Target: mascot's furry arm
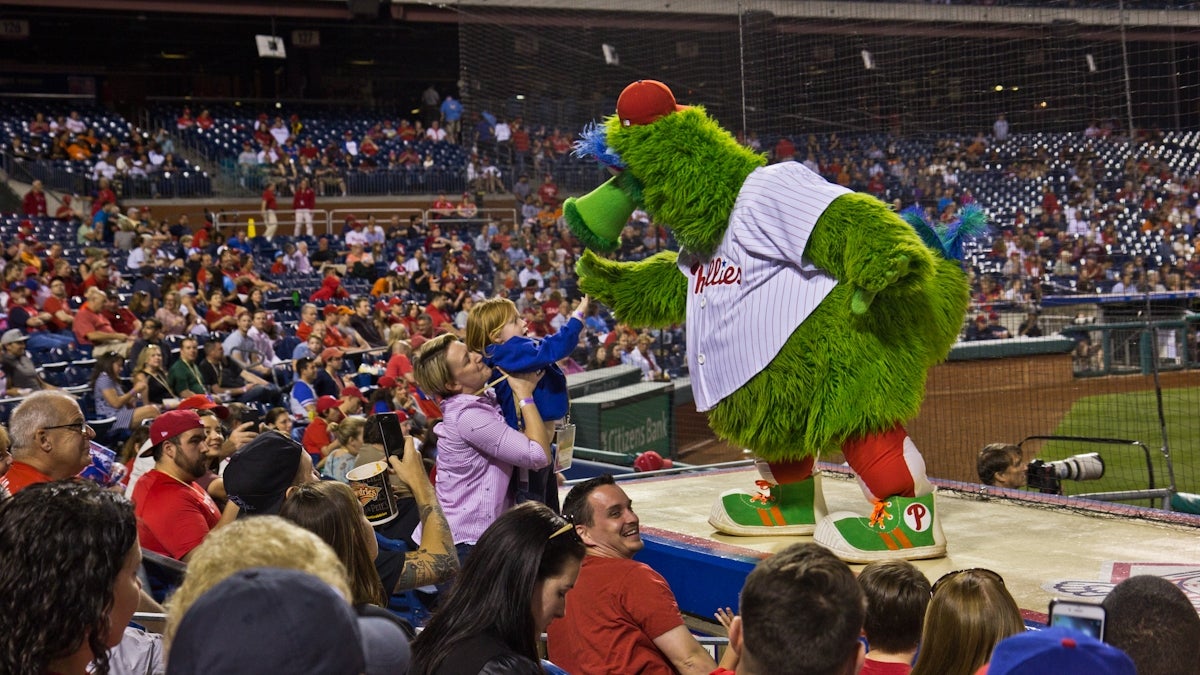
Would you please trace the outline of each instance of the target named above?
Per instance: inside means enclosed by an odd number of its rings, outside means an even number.
[[[580,289],[592,298],[610,307],[618,320],[639,327],[665,327],[685,321],[687,280],[677,267],[677,252],[665,251],[638,262],[618,262],[604,259],[587,249],[576,265]]]
[[[850,307],[854,314],[865,314],[878,293],[886,289],[891,293],[900,294],[920,290],[933,275],[934,258],[931,252],[904,222],[884,204],[869,195],[850,193],[837,198],[829,210],[818,220],[804,253],[812,262],[840,281],[855,288]]]

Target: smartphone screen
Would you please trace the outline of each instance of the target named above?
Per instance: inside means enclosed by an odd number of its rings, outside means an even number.
[[[384,448],[386,454],[403,460],[405,445],[404,436],[398,416],[394,413],[384,413],[374,415],[378,425]]]
[[[1050,603],[1050,625],[1063,627],[1085,633],[1099,640],[1103,640],[1106,611],[1104,607],[1097,604],[1069,601],[1055,600]]]

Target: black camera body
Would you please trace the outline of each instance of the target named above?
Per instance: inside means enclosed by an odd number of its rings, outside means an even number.
[[[1027,469],[1027,486],[1046,494],[1062,494],[1061,481],[1058,477],[1054,467],[1040,459],[1036,459],[1029,462]]]
[[[1062,480],[1074,480],[1079,481],[1094,480],[1103,477],[1105,468],[1103,460],[1098,453],[1088,453],[1075,455],[1059,460],[1048,462],[1038,459],[1030,461],[1027,467],[1027,486],[1046,494],[1062,494]]]

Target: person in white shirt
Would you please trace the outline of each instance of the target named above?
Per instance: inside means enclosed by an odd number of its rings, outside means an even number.
[[[116,167],[110,164],[105,157],[101,157],[93,167],[92,176],[95,181],[101,178],[112,180],[116,177],[117,172]]]
[[[79,113],[76,111],[72,111],[65,123],[67,130],[74,134],[81,134],[85,132],[87,128],[87,126],[80,117]]]
[[[538,290],[541,290],[545,284],[543,276],[536,268],[532,259],[526,259],[525,264],[518,275],[519,284],[523,288],[529,285],[530,281],[534,281]]]
[[[653,340],[651,336],[643,334],[637,338],[636,348],[622,355],[622,361],[628,365],[632,365],[641,369],[643,381],[650,381],[662,378],[662,371],[649,347]]]

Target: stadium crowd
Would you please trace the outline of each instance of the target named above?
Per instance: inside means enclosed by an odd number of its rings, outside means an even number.
[[[488,170],[494,152],[507,173],[516,163],[492,136],[503,121],[478,117],[467,155],[479,163],[461,197],[438,194],[423,217],[348,216],[334,235],[294,230],[310,202],[294,201],[291,219],[270,194],[346,189],[314,174],[276,175],[264,186],[262,231],[217,229],[214,216],[164,223],[146,205],[133,206],[101,175],[92,199],[51,215],[40,184],[25,197],[24,214],[5,220],[2,359],[12,451],[0,506],[0,542],[31,559],[0,565],[4,613],[45,629],[5,636],[0,671],[77,673],[93,660],[101,674],[132,652],[162,656],[161,642],[134,629],[117,633],[131,607],[163,600],[169,581],[147,577],[154,599],[131,591],[130,570],[142,556],[187,565],[187,576],[167,606],[173,672],[227,672],[221,655],[246,653],[215,617],[244,609],[244,621],[262,621],[265,588],[284,606],[323,580],[334,591],[320,600],[332,627],[291,626],[303,649],[276,655],[282,641],[258,640],[258,670],[291,662],[344,661],[345,672],[405,672],[409,660],[406,627],[368,609],[375,606],[429,627],[412,646],[412,672],[476,672],[497,663],[515,672],[545,672],[535,642],[547,630],[549,657],[588,674],[618,662],[622,671],[771,673],[800,655],[771,648],[755,637],[814,603],[810,595],[775,604],[780,576],[814,570],[837,613],[839,630],[796,634],[823,673],[854,673],[863,662],[858,633],[870,644],[864,672],[975,673],[991,659],[995,673],[1036,672],[1002,665],[1010,649],[1023,654],[1021,617],[997,572],[966,569],[930,584],[909,565],[851,577],[847,566],[810,547],[782,553],[749,579],[740,612],[718,612],[732,639],[720,665],[690,637],[667,583],[631,556],[642,547],[638,518],[621,487],[601,478],[576,486],[562,504],[566,521],[547,507],[512,507],[524,476],[553,462],[536,387],[543,374],[511,373],[511,410],[480,392],[489,383],[488,348],[469,353],[473,307],[497,296],[511,300],[520,334],[538,338],[578,330],[574,351],[545,370],[569,372],[624,363],[638,367],[646,380],[667,378],[683,365],[681,330],[637,333],[577,296],[572,271],[579,247],[563,225],[553,143],[513,181]],[[949,223],[971,202],[1006,203],[999,185],[1043,186],[1036,198],[991,210],[997,236],[969,250],[977,319],[964,329],[968,340],[1007,337],[990,314],[1007,305],[1034,310],[1044,294],[1193,289],[1197,279],[1198,176],[1148,152],[1113,168],[1111,148],[1131,143],[1170,146],[1163,134],[1127,139],[1098,123],[1076,136],[945,137],[918,147],[886,136],[773,138],[771,161],[802,161],[829,179]],[[74,538],[105,563],[88,566],[87,588],[63,587],[64,598],[88,597],[94,604],[88,625],[35,616],[17,564],[46,555],[25,514],[61,508],[93,510],[122,532],[92,542],[64,527],[53,535]],[[1114,596],[1111,620],[1149,621],[1166,644],[1200,646],[1200,619],[1178,589],[1146,588]],[[384,460],[399,502],[396,519],[369,527],[346,485],[349,471]],[[1109,640],[1132,654],[1141,673],[1174,672],[1200,658],[1192,649],[1144,649],[1142,633],[1124,644],[1118,629]],[[634,260],[673,246],[668,231],[637,211],[625,228],[620,257]],[[404,422],[405,448],[387,458],[375,415],[393,412]],[[1093,672],[1134,672],[1125,655],[1081,636],[1070,638],[1110,668]],[[304,134],[279,117],[261,125],[260,153]],[[872,593],[898,577],[906,589],[931,589],[909,607],[880,609],[872,602],[901,602],[893,592]],[[93,481],[124,490],[133,504],[74,482],[41,487],[87,470]],[[431,128],[462,144],[463,121],[446,119],[443,99]],[[469,432],[483,421],[505,431],[494,449]],[[509,221],[475,205],[480,195],[521,215]],[[632,623],[595,635],[592,626],[625,613]],[[176,124],[220,124],[209,115],[186,112]],[[466,455],[462,468],[438,461],[438,450]],[[512,579],[497,597],[481,579]],[[114,457],[91,446],[92,439],[122,448]],[[218,637],[232,646],[219,654],[202,646]],[[286,577],[259,568],[297,568],[306,575]],[[880,613],[903,618],[903,626],[878,621]],[[441,438],[428,432],[445,412]],[[373,139],[350,137],[361,153]],[[1166,618],[1161,606],[1187,607]],[[564,604],[569,591],[588,601]]]

